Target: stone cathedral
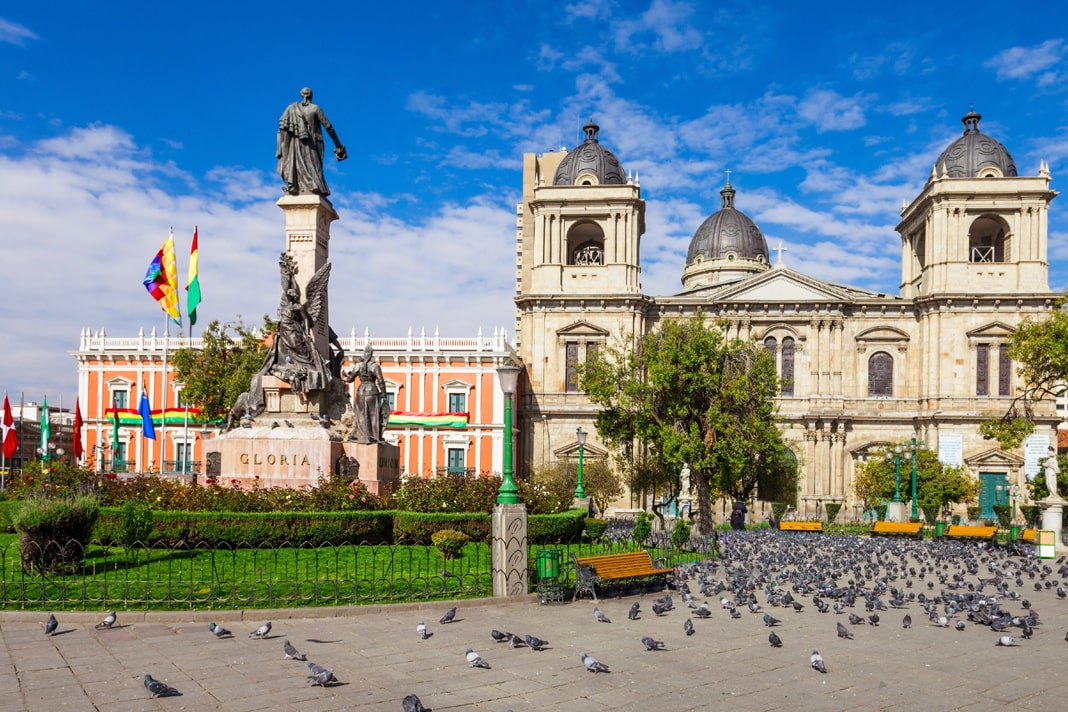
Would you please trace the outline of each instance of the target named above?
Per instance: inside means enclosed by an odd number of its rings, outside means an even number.
[[[701,313],[726,323],[728,336],[760,342],[774,357],[783,382],[778,404],[782,430],[800,468],[800,514],[819,518],[828,502],[843,502],[840,519],[859,518],[862,508],[851,493],[855,471],[874,452],[916,437],[946,461],[963,465],[980,483],[980,504],[986,515],[994,503],[1007,503],[1012,485],[1024,486],[1025,450],[1004,451],[978,434],[980,421],[1002,413],[1021,386],[1007,349],[1013,329],[1025,318],[1042,318],[1059,297],[1048,288],[1047,213],[1054,196],[1046,163],[1033,175],[1020,175],[1008,149],[979,129],[981,115],[972,111],[963,117],[963,132],[937,159],[922,191],[900,211],[901,287],[896,295],[815,279],[770,259],[765,235],[744,212],[744,197],[726,183],[716,210],[695,229],[681,277],[681,292],[655,297],[642,292],[640,247],[646,223],[639,181],[599,139],[599,127],[590,121],[583,142],[571,151],[524,155],[522,202],[517,209],[516,343],[528,373],[520,411],[521,453],[534,465],[577,456],[577,427],[589,432],[584,451],[586,458],[608,455],[592,423],[597,410],[577,387],[576,366],[602,346],[626,335],[650,332],[661,320]],[[1035,433],[1056,443],[1054,405],[1043,403]],[[630,507],[646,505],[631,494]]]

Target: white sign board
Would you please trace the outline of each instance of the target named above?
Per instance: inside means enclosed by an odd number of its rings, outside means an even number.
[[[949,433],[940,433],[938,440],[938,458],[941,463],[957,467],[962,467],[963,463],[963,437],[961,434]]]
[[[1049,450],[1050,444],[1048,435],[1032,434],[1026,438],[1023,445],[1025,462],[1024,471],[1026,480],[1030,482],[1040,471],[1039,461],[1049,456]]]

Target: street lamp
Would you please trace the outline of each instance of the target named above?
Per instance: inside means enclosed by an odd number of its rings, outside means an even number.
[[[50,464],[53,457],[53,451],[61,460],[66,451],[62,447],[58,447],[52,443],[48,443],[46,447],[38,447],[36,450],[42,461],[43,467],[48,479],[49,486],[52,482],[51,466]]]
[[[504,396],[504,428],[502,478],[502,483],[499,489],[497,500],[498,504],[514,504],[519,503],[518,489],[513,479],[512,450],[512,400],[516,391],[520,367],[513,364],[506,364],[497,368],[497,373]]]
[[[573,496],[578,499],[586,499],[583,483],[583,465],[584,445],[586,440],[587,434],[580,425],[576,431],[577,440],[579,445],[579,454],[578,467],[577,486]]]
[[[1020,495],[1021,490],[1018,483],[1013,483],[1009,488],[1012,506],[1012,523],[1016,524],[1016,511],[1015,504],[1016,500]]]
[[[911,494],[912,499],[911,510],[911,517],[918,520],[917,497],[917,450],[926,444],[922,441],[918,441],[914,436],[904,444],[911,449],[912,465]]]
[[[895,464],[895,491],[892,502],[896,503],[901,503],[900,478],[900,467],[903,461],[902,456],[903,449],[899,444],[891,451],[887,451],[885,455],[887,461]]]

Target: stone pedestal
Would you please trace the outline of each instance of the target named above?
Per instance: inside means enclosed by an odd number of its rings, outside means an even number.
[[[909,510],[906,502],[890,502],[887,506],[887,521],[894,522],[909,522]]]
[[[310,195],[284,195],[276,203],[285,213],[286,250],[294,260],[298,269],[295,279],[301,290],[301,300],[307,298],[307,284],[317,270],[327,262],[329,255],[330,223],[339,218],[328,198]],[[325,360],[329,362],[329,300],[327,294],[315,326],[315,345]]]
[[[1068,501],[1058,496],[1050,496],[1039,501],[1038,503],[1042,511],[1041,529],[1055,531],[1056,550],[1060,552],[1064,550],[1064,546],[1062,543],[1062,531],[1064,507],[1068,505]]]
[[[244,488],[263,487],[284,487],[297,488],[317,485],[320,477],[332,475],[344,453],[343,445],[334,433],[311,423],[298,425],[294,420],[282,419],[275,421],[261,416],[252,427],[235,429],[205,443],[205,456],[208,464],[205,475],[223,485],[235,484]]]
[[[497,597],[526,595],[528,591],[528,561],[527,514],[525,504],[497,504],[492,512],[492,582],[493,596]]]
[[[388,443],[365,444],[350,442],[343,442],[344,454],[349,458],[350,467],[348,473],[350,478],[357,479],[374,495],[389,495],[399,486],[400,479],[399,456],[399,446]]]

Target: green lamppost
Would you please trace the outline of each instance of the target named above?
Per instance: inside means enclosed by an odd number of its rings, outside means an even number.
[[[912,459],[911,492],[912,501],[911,508],[911,517],[918,520],[917,493],[917,452],[918,448],[924,447],[925,442],[917,440],[914,435],[906,444],[911,450]]]
[[[583,464],[584,446],[587,434],[580,426],[576,431],[577,440],[579,445],[579,454],[578,467],[577,486],[573,496],[578,499],[586,499],[583,483]]]
[[[513,479],[512,448],[512,401],[517,386],[520,367],[509,363],[496,368],[502,390],[504,394],[504,429],[502,475],[502,483],[499,489],[497,500],[498,504],[515,504],[519,503],[518,489]]]
[[[895,447],[892,451],[888,451],[885,455],[888,462],[893,462],[895,467],[895,492],[892,501],[895,503],[901,503],[900,478],[900,467],[903,461],[901,456],[903,448],[900,445]]]

